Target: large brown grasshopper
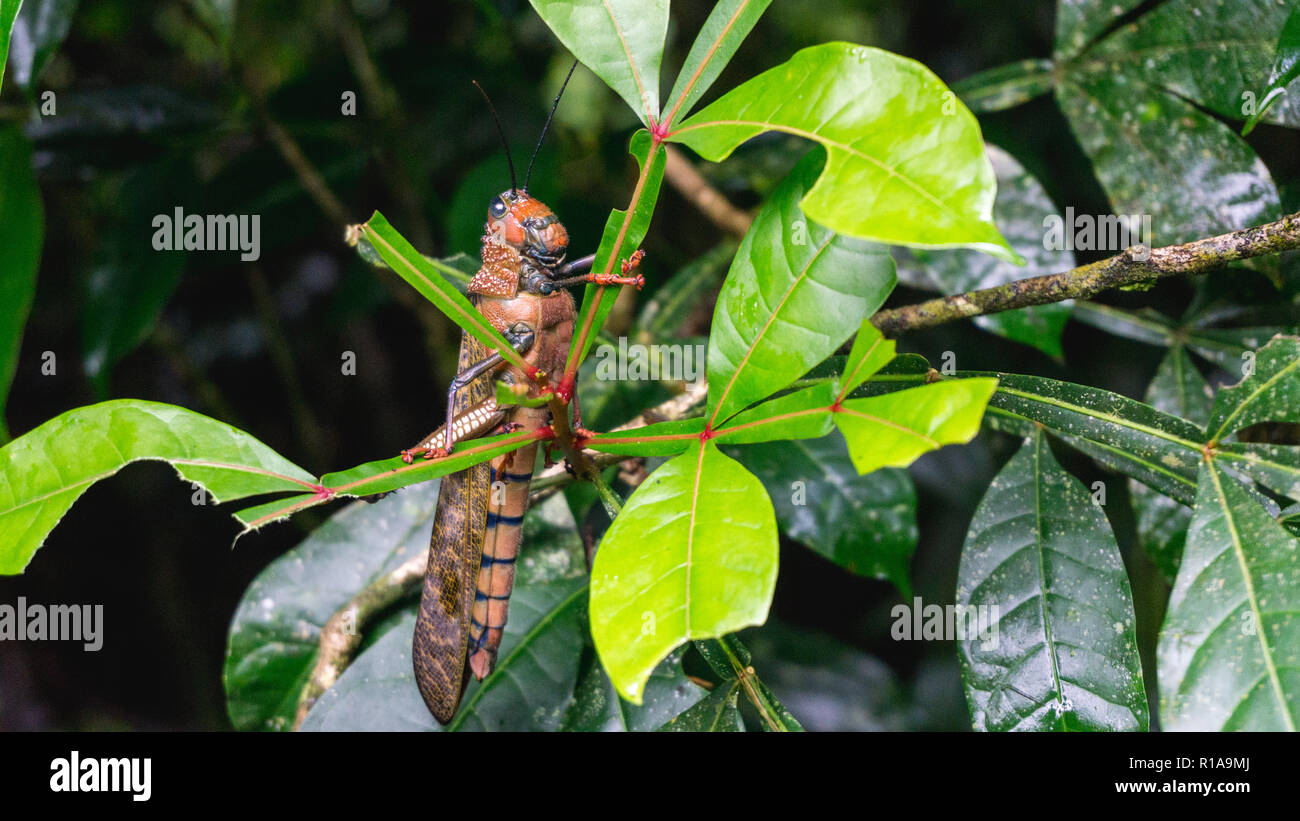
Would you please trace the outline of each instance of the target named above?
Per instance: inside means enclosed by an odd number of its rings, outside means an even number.
[[[639,250],[623,267],[622,276],[591,274],[593,255],[565,263],[569,234],[549,207],[526,193],[532,162],[523,187],[516,187],[513,164],[510,160],[511,188],[490,199],[481,249],[482,266],[468,286],[471,301],[534,370],[529,372],[509,363],[467,333],[462,334],[457,375],[448,390],[446,423],[402,455],[409,463],[417,454],[429,459],[449,453],[456,442],[492,432],[544,430],[552,421],[547,406],[497,405],[494,383],[510,385],[522,396],[537,400],[545,391],[535,374],[563,372],[574,328],[575,305],[565,287],[582,282],[643,285],[643,278],[627,276],[641,259]],[[426,704],[438,722],[446,724],[455,713],[471,672],[480,681],[491,672],[504,630],[537,448],[536,443],[442,478],[413,643],[413,661],[417,683]]]

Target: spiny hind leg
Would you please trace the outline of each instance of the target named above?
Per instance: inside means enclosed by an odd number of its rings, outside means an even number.
[[[489,397],[456,417],[451,424],[450,438],[453,443],[480,436],[494,429],[504,421],[507,411],[497,405],[495,397]],[[418,454],[427,459],[440,455],[446,455],[447,427],[444,425],[435,430],[414,447],[401,451],[401,458],[409,465]]]

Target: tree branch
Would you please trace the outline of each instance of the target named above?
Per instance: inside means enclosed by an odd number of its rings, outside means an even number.
[[[996,287],[978,290],[878,312],[871,322],[887,337],[895,338],[906,332],[929,328],[955,320],[1071,299],[1089,298],[1103,291],[1172,276],[1201,274],[1230,262],[1300,248],[1300,212],[1270,223],[1184,244],[1155,249],[1143,260],[1143,246],[1134,246],[1115,256],[1060,273],[1019,280]]]

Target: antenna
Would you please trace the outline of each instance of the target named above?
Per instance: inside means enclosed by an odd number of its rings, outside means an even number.
[[[524,189],[526,192],[531,173],[536,158],[556,111],[560,100],[569,81],[579,61],[575,59],[567,74],[559,92],[555,99],[550,113],[545,123],[526,172]]]
[[[475,79],[472,82],[482,95],[486,102],[491,112],[504,148],[509,166],[511,179],[511,193],[513,194],[518,187],[516,183],[516,176],[514,166],[505,132],[496,110],[487,94]]]

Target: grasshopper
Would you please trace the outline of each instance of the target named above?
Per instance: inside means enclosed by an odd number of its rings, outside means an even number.
[[[413,642],[413,663],[418,687],[431,713],[442,725],[452,720],[471,674],[480,681],[492,671],[506,621],[537,447],[536,443],[442,478]],[[637,250],[622,267],[622,276],[590,273],[595,255],[566,262],[569,234],[549,207],[527,193],[532,160],[523,187],[517,187],[507,145],[512,187],[490,200],[481,248],[482,265],[467,287],[472,304],[501,333],[530,367],[547,374],[563,371],[574,329],[576,306],[565,286],[589,282],[605,285],[644,285],[641,275],[628,276],[643,257]],[[551,424],[547,406],[497,405],[494,383],[508,384],[530,399],[538,399],[545,391],[530,375],[489,350],[468,333],[462,333],[457,374],[447,390],[447,422],[401,456],[409,462],[420,455],[430,459],[450,453],[456,442],[494,432],[539,431]],[[503,143],[506,137],[493,108]],[[552,120],[548,117],[538,149]]]

